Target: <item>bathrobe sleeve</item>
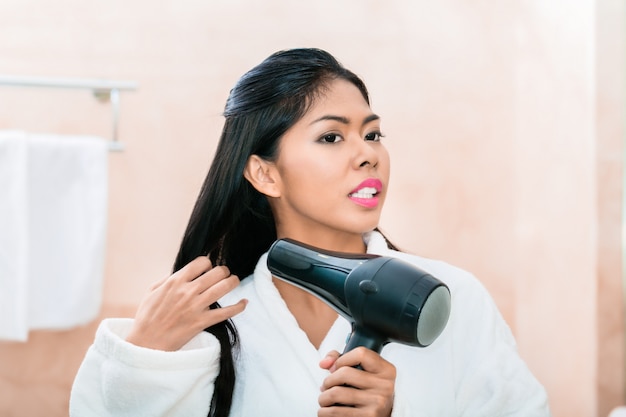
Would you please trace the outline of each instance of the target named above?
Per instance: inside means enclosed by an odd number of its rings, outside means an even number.
[[[452,314],[457,315],[450,322],[453,327],[453,356],[457,362],[457,415],[464,417],[493,416],[522,417],[549,417],[550,413],[546,391],[532,374],[518,353],[516,343],[509,328],[486,289],[476,281],[468,280],[465,285],[453,292],[453,297],[463,297],[454,304],[457,308]]]
[[[70,417],[131,417],[171,417],[175,416],[200,417],[207,417],[213,391],[213,385],[219,371],[219,343],[214,336],[206,332],[200,333],[178,351],[168,352],[142,348],[124,341],[132,325],[132,319],[106,319],[100,325],[97,331],[94,343],[89,349],[77,374],[72,388],[70,400]]]

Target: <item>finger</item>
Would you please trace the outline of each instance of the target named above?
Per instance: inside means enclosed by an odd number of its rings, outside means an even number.
[[[230,276],[223,278],[208,288],[203,292],[199,295],[198,300],[200,303],[207,307],[209,306],[237,287],[240,282],[239,278],[235,275],[230,275]]]
[[[371,383],[370,378],[371,380],[372,375],[365,371],[352,367],[340,367],[334,372],[327,376],[323,381],[321,388],[322,392],[328,390],[334,387],[348,386],[356,388],[363,388],[369,386]]]
[[[351,407],[360,406],[368,402],[367,401],[368,393],[361,390],[346,386],[337,386],[320,394],[318,401],[320,407],[326,407],[333,408],[337,406],[346,407]],[[348,412],[344,408],[335,410],[335,411]],[[346,415],[345,413],[340,415]]]
[[[230,271],[226,266],[217,266],[207,271],[192,282],[196,287],[197,293],[200,294],[204,292],[221,281],[231,276]]]
[[[377,353],[364,347],[358,347],[342,355],[336,360],[335,365],[338,368],[346,366],[349,367],[359,367],[370,372],[375,373],[381,372],[385,369],[387,362]]]
[[[363,411],[355,408],[338,406],[334,407],[319,408],[317,416],[320,417],[359,417],[363,415]]]
[[[338,405],[348,406],[359,410],[360,415],[383,415],[388,416],[393,406],[393,397],[394,387],[393,380],[382,379],[366,372],[347,367],[343,367],[326,379],[331,379],[344,372],[350,370],[361,374],[361,378],[357,380],[345,377],[344,382],[338,385],[334,385],[327,389],[322,391],[318,399],[319,404],[328,411]],[[345,413],[350,411],[334,408],[338,415],[350,415]],[[335,415],[333,414],[324,414],[320,413],[317,415]]]
[[[336,367],[345,367],[343,366],[353,367],[361,365],[362,362],[367,354],[367,349],[363,347],[358,347],[345,353],[338,358],[335,363]]]
[[[184,280],[192,280],[200,274],[202,273],[202,271],[210,270],[212,266],[211,262],[208,257],[198,257],[182,268],[171,275],[160,279],[152,284],[149,291],[153,291],[161,286],[170,279],[174,279],[178,278],[183,277]]]
[[[172,278],[184,281],[189,282],[194,280],[201,275],[212,268],[212,264],[209,258],[205,256],[199,256],[171,276]]]
[[[337,416],[346,417],[359,417],[364,415],[362,409],[356,408],[337,405],[335,406],[320,408],[317,415],[319,417],[339,417]]]
[[[340,355],[337,351],[334,350],[328,353],[327,353],[325,357],[318,363],[321,368],[330,370],[330,372],[334,372],[336,368],[333,366]]]
[[[208,310],[205,313],[205,322],[202,328],[207,328],[231,318],[240,313],[243,312],[248,303],[248,299],[243,299],[235,304],[214,309]]]
[[[166,282],[169,277],[164,277],[162,278],[151,285],[150,290],[151,291],[153,291],[158,288]]]

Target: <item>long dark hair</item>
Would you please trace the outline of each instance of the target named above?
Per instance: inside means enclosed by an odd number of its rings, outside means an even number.
[[[215,155],[194,207],[175,262],[174,271],[178,270],[198,256],[208,256],[214,265],[226,265],[232,273],[243,279],[252,273],[260,256],[267,251],[276,237],[275,222],[267,200],[242,175],[250,155],[257,155],[272,162],[277,156],[279,142],[284,133],[302,117],[317,96],[335,79],[344,79],[356,85],[369,105],[368,91],[359,77],[342,66],[332,55],[319,49],[302,48],[277,52],[241,77],[231,91],[224,110],[225,122]],[[235,381],[234,360],[238,339],[234,324],[229,320],[205,329],[217,337],[221,345],[220,370],[211,402],[210,417],[226,417],[230,412]],[[216,302],[211,308],[220,307]]]

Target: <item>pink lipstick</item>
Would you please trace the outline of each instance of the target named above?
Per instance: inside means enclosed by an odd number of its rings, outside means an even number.
[[[382,189],[382,183],[380,180],[373,178],[368,178],[352,191],[348,196],[355,203],[367,208],[375,208],[379,203],[378,195]]]

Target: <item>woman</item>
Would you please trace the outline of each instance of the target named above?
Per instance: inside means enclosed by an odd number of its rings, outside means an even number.
[[[139,306],[135,319],[108,319],[102,323],[78,373],[72,391],[70,409],[73,416],[416,416],[549,416],[546,394],[517,354],[511,333],[485,290],[472,275],[445,264],[397,252],[377,230],[389,180],[389,157],[381,141],[380,118],[370,110],[367,90],[362,81],[323,50],[297,49],[277,52],[243,76],[232,90],[225,109],[225,124],[216,154],[195,206],[171,276],[156,284]],[[381,355],[361,347],[340,356],[351,326],[328,306],[306,292],[270,276],[264,254],[275,239],[286,237],[329,250],[399,257],[432,273],[449,286],[452,294],[452,312],[445,330],[431,346],[421,349],[394,344],[386,346]]]

